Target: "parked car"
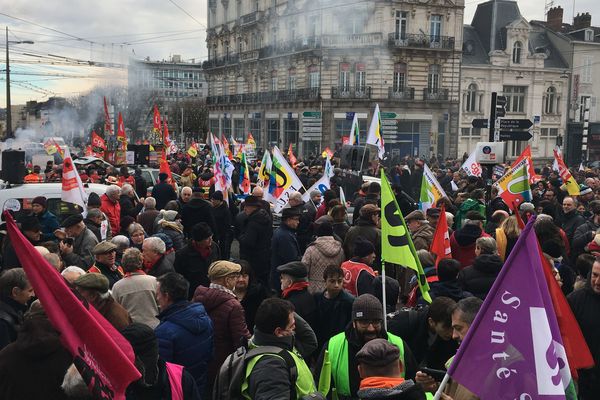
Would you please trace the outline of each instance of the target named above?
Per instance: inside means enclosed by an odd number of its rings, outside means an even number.
[[[79,157],[73,160],[73,164],[74,163],[78,169],[86,169],[92,166],[97,170],[104,171],[108,168],[113,166],[104,160],[100,158],[89,156],[84,157]]]

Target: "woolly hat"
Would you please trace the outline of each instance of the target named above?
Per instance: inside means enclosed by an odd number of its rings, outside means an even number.
[[[101,205],[101,201],[100,197],[97,193],[93,192],[90,192],[88,199],[87,206],[90,207],[100,207]]]
[[[46,197],[42,196],[36,196],[31,202],[32,205],[35,204],[41,205],[44,208],[48,207],[47,206],[47,201]]]
[[[376,297],[371,294],[364,294],[357,297],[354,302],[352,308],[352,320],[383,320],[383,307],[380,301]]]
[[[354,249],[353,254],[354,256],[362,258],[374,253],[375,253],[375,247],[371,242],[367,240],[362,237],[358,237],[354,244]]]

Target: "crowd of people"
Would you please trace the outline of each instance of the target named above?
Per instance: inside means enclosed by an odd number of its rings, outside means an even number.
[[[423,299],[411,269],[387,264],[385,281],[381,275],[381,186],[375,179],[365,182],[340,201],[340,189],[345,183],[345,171],[336,167],[329,191],[311,191],[306,202],[300,192],[293,192],[281,214],[274,214],[258,179],[258,163],[251,162],[252,194],[238,197],[239,163],[233,177],[234,187],[228,194],[216,190],[208,152],[203,150],[195,163],[181,152],[171,159],[171,171],[182,175],[177,188],[163,172],[150,192],[138,172],[130,175],[127,168],[99,171],[92,168],[80,172],[83,181],[107,183],[105,195],[90,194],[86,209],[60,220],[48,210],[48,199],[40,196],[31,200],[31,209],[16,216],[20,231],[81,297],[90,304],[131,343],[142,378],[127,388],[126,399],[200,399],[223,398],[272,399],[427,399],[438,390],[442,377],[521,233],[518,221],[535,218],[534,228],[542,250],[572,308],[597,365],[600,361],[600,325],[597,318],[600,302],[600,176],[597,170],[572,171],[580,186],[580,196],[569,196],[556,172],[548,165],[537,171],[542,179],[532,187],[533,199],[512,210],[480,177],[466,175],[461,168],[462,160],[427,160],[447,195],[424,212],[417,208],[424,161],[408,157],[386,169],[430,288],[431,304]],[[92,397],[40,304],[7,235],[2,242],[0,291],[0,399],[83,399]],[[452,258],[437,262],[430,249],[442,211],[447,219]],[[600,367],[579,371],[578,388],[580,399],[594,399],[600,392]],[[307,189],[323,175],[323,159],[315,157],[296,163],[297,175]],[[478,398],[457,382],[449,382],[440,398],[447,400],[466,400]],[[39,167],[31,168],[40,181],[51,181],[60,175],[60,167],[49,166],[43,176]],[[169,372],[172,364],[184,366],[180,379],[174,383]],[[243,357],[241,373],[233,374],[239,356]]]

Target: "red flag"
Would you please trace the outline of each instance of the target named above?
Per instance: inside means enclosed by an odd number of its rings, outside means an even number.
[[[529,184],[533,184],[541,180],[541,176],[536,174],[534,169],[530,146],[528,145],[523,151],[519,157],[515,160],[511,166],[511,168],[515,168],[518,163],[524,159],[527,159],[528,164]]]
[[[594,361],[579,325],[572,311],[570,306],[554,276],[553,270],[548,260],[542,253],[541,247],[538,241],[538,246],[539,256],[541,257],[544,274],[549,291],[555,313],[570,369],[573,379],[578,380],[578,375],[577,370],[590,368],[594,366]]]
[[[108,108],[106,97],[104,97],[104,108],[105,128],[105,134],[113,135],[112,124],[111,120],[110,119]]]
[[[223,135],[221,135],[221,141],[225,152],[229,160],[233,160],[234,157],[230,149],[230,146],[225,136]]]
[[[297,160],[293,152],[292,144],[290,142],[288,150],[288,158],[293,168],[295,168],[295,166],[297,162]]]
[[[93,306],[77,297],[67,285],[64,279],[40,254],[18,229],[11,215],[7,211],[4,215],[7,225],[8,235],[28,279],[55,329],[59,330],[62,344],[74,357],[74,363],[95,398],[125,400],[125,390],[131,382],[139,379],[141,375],[134,364],[135,356],[130,344]]]
[[[153,125],[153,129],[158,132],[161,130],[161,123],[160,114],[157,105],[154,105]]]
[[[92,147],[91,145],[87,145],[85,149],[85,156],[95,156],[96,154],[97,153],[93,152]]]
[[[435,261],[436,270],[440,260],[450,258],[452,258],[451,252],[451,248],[449,238],[448,227],[445,210],[445,206],[446,205],[442,204],[440,210],[440,215],[433,238],[433,240],[430,248],[430,252],[436,256],[436,263]]]
[[[104,139],[98,135],[94,130],[92,133],[92,138],[91,145],[94,147],[96,147],[103,150],[106,150],[106,145]]]
[[[163,137],[163,145],[167,148],[167,152],[168,151],[171,144],[169,132],[168,128],[168,124],[166,118],[165,118],[163,122],[164,122]]]
[[[517,220],[518,225],[520,229],[524,229],[525,228],[525,224],[519,212],[519,210],[515,202],[512,202],[512,210]]]
[[[176,185],[173,179],[171,169],[169,164],[166,159],[166,150],[163,148],[159,162],[159,173],[166,173],[168,176],[168,181],[172,186],[175,190],[177,190]]]
[[[123,120],[122,115],[119,111],[118,118],[118,123],[117,140],[121,142],[122,146],[122,150],[126,150],[127,148],[127,139],[126,135]]]

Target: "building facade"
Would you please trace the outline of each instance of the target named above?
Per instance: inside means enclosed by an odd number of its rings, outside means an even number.
[[[301,155],[317,154],[326,147],[339,148],[349,133],[354,112],[358,113],[361,143],[365,140],[368,123],[376,103],[380,105],[384,140],[390,156],[445,154],[456,155],[457,146],[462,28],[464,1],[434,0],[429,2],[373,0],[348,3],[340,0],[209,0],[207,42],[209,58],[203,65],[209,85],[209,130],[243,140],[250,131],[261,148],[276,145],[287,148],[290,142]]]
[[[529,22],[522,17],[516,2],[507,0],[492,0],[478,5],[471,25],[464,25],[463,46],[463,61],[461,73],[461,92],[459,154],[470,153],[478,141],[489,141],[489,129],[473,128],[472,119],[489,119],[491,104],[491,93],[495,92],[506,97],[506,119],[530,119],[534,124],[530,131],[534,137],[529,141],[507,141],[507,158],[514,159],[530,144],[534,158],[550,160],[553,156],[553,149],[564,138],[568,111],[569,67],[542,27]]]

